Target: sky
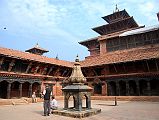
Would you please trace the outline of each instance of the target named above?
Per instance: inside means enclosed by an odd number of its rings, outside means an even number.
[[[115,6],[117,3],[119,11],[120,10],[126,9],[130,16],[133,16],[136,21],[139,25],[151,26],[154,25],[159,24],[156,14],[159,12],[159,0],[97,0],[0,0],[0,47],[10,48],[16,50],[24,51],[35,46],[38,43],[40,47],[50,51],[44,54],[44,56],[55,58],[57,55],[60,60],[74,61],[78,53],[80,60],[82,60],[89,55],[88,49],[77,42],[86,40],[100,35],[90,29],[92,28],[106,24],[107,24],[101,17],[112,14],[115,9]]]

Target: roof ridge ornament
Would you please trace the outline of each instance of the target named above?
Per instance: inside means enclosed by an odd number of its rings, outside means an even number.
[[[119,10],[117,5],[116,3],[115,12],[119,12]]]
[[[35,47],[39,47],[38,41],[35,46]]]

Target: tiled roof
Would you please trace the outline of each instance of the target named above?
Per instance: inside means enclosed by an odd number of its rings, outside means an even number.
[[[40,50],[44,52],[48,52],[49,51],[42,48],[38,45],[38,42],[34,47],[27,50],[25,51],[27,52],[32,51],[30,50],[36,49]]]
[[[132,30],[136,29],[134,30],[145,27],[143,26],[138,26],[140,27],[130,28],[116,32],[105,35],[100,36],[98,39],[99,41],[112,38],[117,37],[122,37],[120,35],[128,31]]]
[[[127,36],[131,35],[144,33],[152,31],[159,30],[159,25],[153,25],[155,26],[151,26],[138,29],[128,31],[121,34],[120,36]]]
[[[83,61],[81,61],[81,63],[82,67],[97,66],[105,64],[110,64],[124,62],[132,61],[143,60],[157,58],[159,58],[159,45],[155,45],[155,46],[152,47],[152,46],[143,47],[124,50],[114,51],[116,52],[110,52],[100,56],[97,56],[89,57]]]
[[[73,65],[73,63],[71,62],[61,60],[53,59],[55,58],[50,58],[43,56],[30,53],[20,51],[6,48],[0,47],[0,55],[2,55],[18,59],[20,59],[32,61],[36,61],[38,62],[52,64],[61,66],[72,67]]]

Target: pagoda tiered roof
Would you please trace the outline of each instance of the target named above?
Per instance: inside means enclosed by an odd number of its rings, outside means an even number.
[[[4,48],[2,47],[0,47],[0,55],[3,56],[9,57],[17,59],[27,60],[30,61],[34,61],[48,64],[52,64],[61,66],[72,67],[73,65],[73,63],[71,62],[60,60],[58,60],[54,58],[48,58],[48,57],[35,54],[24,52],[16,50]]]
[[[38,45],[38,42],[34,47],[27,50],[24,52],[28,52],[36,54],[41,55],[44,53],[49,52],[49,51],[42,48]]]
[[[124,9],[125,10],[115,12],[112,14],[102,17],[106,22],[111,23],[119,21],[125,18],[126,18],[130,17],[126,10]]]
[[[109,34],[115,32],[116,32],[127,29],[131,28],[138,27],[138,25],[134,19],[133,17],[129,17],[127,18],[126,18],[120,21],[118,21],[108,24],[93,28],[92,27],[93,30],[101,35],[104,35]],[[121,26],[123,27],[118,27]]]

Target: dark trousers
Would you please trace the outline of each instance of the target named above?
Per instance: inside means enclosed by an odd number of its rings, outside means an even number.
[[[50,105],[50,100],[44,100],[44,115],[49,115],[50,113],[50,108],[51,110]]]

